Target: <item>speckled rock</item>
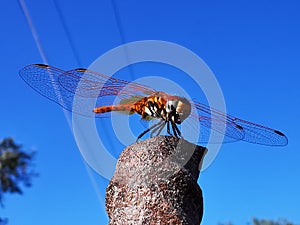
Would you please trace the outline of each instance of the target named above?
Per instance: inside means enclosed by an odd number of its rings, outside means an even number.
[[[108,186],[106,192],[106,210],[110,220],[108,225],[150,224],[199,225],[201,221],[203,213],[203,201],[201,189],[197,183],[199,172],[199,168],[207,149],[201,146],[197,146],[178,138],[167,136],[158,136],[132,145],[126,148],[121,154],[117,164],[115,173]]]

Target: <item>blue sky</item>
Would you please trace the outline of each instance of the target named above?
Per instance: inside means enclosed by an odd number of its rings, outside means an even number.
[[[220,222],[232,221],[236,224],[245,224],[253,217],[274,219],[283,218],[300,223],[299,205],[300,199],[299,166],[300,154],[299,134],[300,120],[299,61],[300,57],[299,2],[295,0],[279,1],[262,0],[264,1],[190,1],[186,3],[179,1],[115,1],[123,37],[122,41],[111,1],[88,0],[75,2],[70,0],[60,1],[59,6],[79,60],[75,56],[53,0],[25,0],[42,45],[51,65],[64,69],[87,67],[98,57],[107,51],[121,44],[141,40],[162,40],[176,43],[190,49],[202,58],[214,73],[222,89],[226,102],[227,112],[241,118],[278,129],[285,133],[289,139],[289,146],[275,148],[240,142],[224,144],[217,157],[210,167],[201,174],[199,181],[202,188],[205,202],[203,224],[210,225]],[[104,208],[104,194],[107,181],[88,168],[81,157],[63,112],[60,107],[41,96],[28,87],[18,75],[18,70],[29,64],[42,62],[28,25],[17,1],[3,0],[0,4],[2,10],[0,22],[1,34],[0,38],[2,71],[0,78],[1,113],[0,122],[1,126],[0,138],[12,136],[26,148],[37,150],[36,169],[41,175],[33,181],[33,187],[25,190],[24,196],[11,195],[5,198],[5,208],[1,210],[0,215],[9,218],[11,224],[33,225],[72,224],[106,224],[107,220]]]

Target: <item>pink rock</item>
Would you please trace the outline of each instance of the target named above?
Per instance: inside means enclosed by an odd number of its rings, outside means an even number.
[[[110,220],[108,225],[152,224],[200,225],[203,213],[203,201],[201,189],[197,183],[197,181],[202,160],[207,150],[206,148],[192,144],[184,140],[169,136],[158,136],[132,145],[126,148],[121,154],[117,164],[115,173],[108,186],[106,192],[106,210]]]

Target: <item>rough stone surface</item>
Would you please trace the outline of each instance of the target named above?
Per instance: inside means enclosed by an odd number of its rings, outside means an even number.
[[[126,148],[121,154],[117,164],[115,173],[108,186],[106,192],[106,210],[110,220],[108,225],[150,224],[199,225],[201,221],[203,213],[203,203],[202,192],[197,183],[199,172],[199,167],[207,150],[206,148],[191,144],[183,140],[168,136],[158,136],[132,145]]]

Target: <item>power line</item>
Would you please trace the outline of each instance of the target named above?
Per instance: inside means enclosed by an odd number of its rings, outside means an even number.
[[[35,41],[35,43],[37,47],[44,64],[49,64],[48,61],[48,59],[40,41],[38,34],[33,23],[29,12],[25,2],[24,0],[19,0],[18,2],[21,9],[23,13],[31,31],[33,37]],[[64,108],[63,111],[66,118],[68,124],[70,128],[72,127],[70,117],[68,113]],[[54,87],[58,84],[55,84],[53,81],[52,83],[54,90],[58,90],[58,89]],[[54,79],[51,73],[49,73],[50,78],[53,80],[55,80]],[[55,93],[59,96],[60,96],[60,92],[59,91],[55,91]],[[58,98],[62,100],[63,102],[62,98]]]
[[[57,1],[55,0],[53,0],[54,5],[59,17],[64,30],[69,43],[71,48],[76,61],[78,65],[78,67],[81,67],[82,65],[78,52],[76,50],[74,42],[71,34],[69,30],[67,24],[66,26],[65,18],[59,5]]]
[[[121,20],[119,10],[117,6],[117,5],[114,0],[111,0],[112,5],[113,9],[116,22],[119,33],[121,39],[121,43],[123,43],[124,45],[125,41],[125,37],[124,32],[122,28]]]
[[[61,22],[70,45],[74,56],[76,60],[79,67],[81,67],[82,66],[80,58],[75,46],[71,33],[67,25],[64,14],[59,5],[57,0],[53,0],[55,8],[59,16]],[[115,149],[114,145],[114,141],[112,140],[111,136],[107,135],[107,133],[105,132],[101,135],[105,135],[109,142],[112,149]],[[95,184],[94,177],[93,178],[89,172],[89,174],[95,189],[97,190],[97,189],[94,184]],[[104,122],[101,126],[104,127],[104,131],[106,126],[106,125]],[[101,200],[103,200],[102,197]]]
[[[31,18],[27,7],[24,0],[19,0],[18,2],[21,9],[23,13],[31,31],[33,37],[35,41],[35,43],[37,47],[43,62],[48,65],[48,60],[46,56],[45,52],[43,48],[36,30],[34,26]]]
[[[122,24],[120,16],[119,8],[118,8],[116,3],[115,0],[111,0],[112,5],[115,18],[115,19],[119,33],[121,39],[121,43],[124,44],[126,43],[124,31],[122,28],[123,27]],[[128,66],[128,67],[130,74],[131,79],[134,80],[134,73],[133,69],[131,65]],[[124,49],[125,55],[125,59],[129,64],[129,55],[127,50],[125,46]]]
[[[44,50],[41,43],[37,32],[32,21],[30,14],[24,0],[19,0],[18,2],[28,24],[34,39],[37,47],[42,59],[44,64],[49,64]],[[98,190],[95,179],[91,173],[90,168],[86,167],[87,172],[92,182],[92,184],[96,192],[98,198],[100,202],[103,202],[103,199]],[[68,33],[68,29],[65,29],[66,33],[68,37],[68,39],[72,48],[78,64],[80,64],[80,62],[79,57],[78,57],[73,44],[71,44],[72,40],[72,39],[69,32]],[[63,111],[69,127],[70,128],[72,133],[73,133],[71,119],[70,121],[70,117],[68,113],[64,108]],[[67,27],[64,22],[62,22],[64,27],[67,28]],[[60,17],[63,18],[63,17],[60,10]],[[87,165],[85,161],[83,159],[84,164]],[[56,7],[58,10],[59,12],[59,7]],[[61,93],[57,93],[58,95]],[[64,19],[61,20],[64,21]],[[51,74],[48,75],[51,76]]]

